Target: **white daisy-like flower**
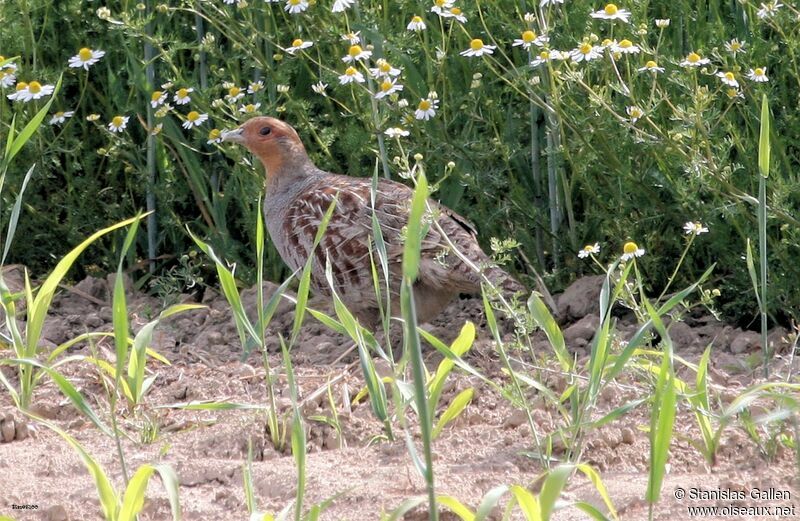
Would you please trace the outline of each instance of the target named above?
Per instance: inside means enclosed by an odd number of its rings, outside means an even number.
[[[255,82],[250,82],[248,86],[247,91],[249,94],[253,94],[261,91],[264,89],[264,85],[263,81],[260,80]]]
[[[385,59],[381,58],[376,61],[377,67],[369,69],[371,75],[376,78],[388,77],[392,77],[397,76],[401,73],[401,70],[394,67]]]
[[[765,19],[774,16],[783,5],[779,2],[774,0],[769,2],[760,4],[760,7],[756,14],[761,19]]]
[[[412,31],[422,31],[426,29],[426,25],[422,17],[414,15],[411,20],[407,26],[407,30]]]
[[[599,243],[590,244],[586,245],[578,252],[577,256],[582,259],[587,258],[591,255],[599,253],[600,247]]]
[[[360,45],[351,45],[346,56],[341,59],[346,63],[353,63],[357,61],[365,60],[371,57],[372,53],[371,51],[363,49]]]
[[[396,127],[387,128],[384,132],[384,134],[391,138],[405,137],[409,135],[409,131]]]
[[[74,115],[74,111],[59,111],[54,113],[49,121],[49,125],[58,125],[63,124],[66,120]]]
[[[535,59],[531,61],[531,66],[537,66],[553,60],[564,60],[570,58],[570,53],[552,49],[550,50],[542,50],[539,54]]]
[[[192,111],[187,114],[186,119],[182,124],[183,128],[188,129],[199,126],[208,119],[208,114],[202,114],[196,111]]]
[[[332,7],[332,12],[336,13],[343,12],[349,8],[355,3],[355,0],[335,0],[335,1]]]
[[[189,94],[193,92],[193,88],[181,88],[174,94],[173,98],[174,102],[178,105],[182,105],[187,104],[191,101],[190,95]]]
[[[738,88],[739,84],[735,77],[734,73],[729,71],[725,72],[720,71],[715,76],[719,77],[722,83],[731,87]]]
[[[768,82],[769,79],[766,73],[767,70],[766,67],[758,67],[750,70],[747,76],[750,80],[757,82]]]
[[[543,8],[549,5],[564,4],[564,0],[541,0],[540,3],[540,7]]]
[[[697,52],[692,52],[679,64],[683,67],[700,67],[711,62],[708,58],[702,58]]]
[[[9,62],[5,64],[0,67],[0,70],[8,70],[12,71],[12,72],[17,70],[17,66],[13,61],[9,61]],[[6,60],[5,56],[0,55],[0,62],[2,62]]]
[[[360,40],[360,31],[356,31],[341,35],[341,39],[348,42],[352,45],[359,44]]]
[[[168,92],[156,90],[151,95],[151,99],[150,101],[151,107],[156,108],[165,102],[168,96]]]
[[[570,52],[571,59],[575,62],[588,61],[586,62],[602,57],[602,47],[592,45],[592,44],[586,41]]]
[[[481,39],[476,38],[471,40],[469,48],[461,52],[460,51],[460,55],[468,57],[478,57],[487,54],[492,54],[496,48],[496,46],[490,45],[485,45]]]
[[[454,2],[453,0],[434,0],[433,5],[430,11],[438,15],[443,16],[445,12],[449,10],[453,6]]]
[[[52,94],[54,90],[54,85],[43,85],[37,81],[32,81],[28,83],[23,95],[21,93],[19,99],[25,102],[33,100],[37,100]]]
[[[653,60],[648,60],[643,67],[637,69],[638,72],[646,72],[659,73],[664,72],[665,68],[658,66],[657,62]]]
[[[287,53],[294,54],[303,49],[310,48],[313,44],[313,42],[303,40],[298,38],[293,41],[291,46],[285,49]]]
[[[435,116],[439,101],[430,97],[421,100],[414,114],[417,120],[428,120]]]
[[[257,103],[253,104],[248,104],[240,106],[239,111],[239,112],[247,114],[251,114],[257,112],[261,105],[261,103]]]
[[[374,97],[377,99],[381,99],[404,89],[403,85],[396,83],[396,79],[387,77],[379,84],[379,89],[376,93]]]
[[[735,88],[730,88],[726,90],[726,94],[730,100],[744,99],[744,97],[743,93],[739,90]]]
[[[225,96],[225,99],[229,102],[234,103],[239,100],[245,96],[245,90],[241,87],[234,85],[228,86],[228,92]]]
[[[165,103],[165,104],[158,108],[158,110],[154,113],[155,117],[160,118],[166,117],[173,109],[174,107],[168,103]]]
[[[453,18],[462,24],[467,22],[467,18],[463,15],[463,11],[459,8],[454,6],[448,10],[444,12],[441,16],[445,18]]]
[[[610,20],[620,20],[626,23],[629,23],[631,12],[627,10],[618,8],[616,4],[609,3],[601,10],[591,13],[591,17],[596,18]]]
[[[656,27],[660,28],[664,28],[669,27],[670,23],[670,19],[656,19],[655,22]]]
[[[16,76],[12,70],[0,70],[0,86],[4,88],[8,88],[14,85],[16,81]]]
[[[23,97],[27,94],[28,83],[24,82],[18,82],[15,87],[15,92],[11,93],[12,94],[7,95],[7,98],[12,101],[23,101]]]
[[[320,81],[312,86],[312,90],[316,93],[323,96],[327,96],[326,91],[328,85]]]
[[[732,39],[724,44],[726,50],[732,54],[735,55],[746,52],[745,49],[745,42],[741,42],[737,39]]]
[[[90,66],[98,62],[105,54],[105,52],[100,50],[94,50],[84,47],[79,50],[78,54],[70,58],[67,65],[71,68],[78,68],[82,67],[86,70],[88,70]]]
[[[222,133],[219,129],[213,128],[215,129],[210,130],[207,137],[207,144],[211,145],[212,144],[217,144],[222,142]]]
[[[626,242],[623,247],[623,254],[621,258],[624,262],[632,259],[636,257],[640,257],[645,254],[645,250],[639,247],[636,243],[632,242]]]
[[[309,6],[308,0],[287,0],[284,10],[291,14],[296,14],[301,13],[307,10]]]
[[[627,39],[624,39],[619,42],[611,45],[612,52],[626,54],[637,54],[640,52],[640,48]]]
[[[690,235],[694,235],[696,236],[709,231],[707,227],[705,227],[702,223],[689,221],[683,227],[685,234]]]
[[[130,117],[126,116],[116,115],[108,124],[108,128],[111,132],[122,133],[126,128]]]
[[[288,93],[290,89],[289,85],[285,84],[278,84],[276,87],[277,92],[280,93],[284,94]]]
[[[644,111],[640,108],[636,106],[627,106],[626,111],[630,119],[631,123],[635,123],[639,119],[644,116]]]
[[[351,66],[345,70],[345,73],[339,76],[339,81],[341,85],[343,85],[355,82],[358,83],[364,83],[365,79],[362,73],[358,71],[355,67]]]
[[[512,46],[520,46],[527,50],[529,50],[533,44],[534,45],[541,47],[549,42],[549,37],[542,35],[537,35],[537,33],[531,30],[526,30],[521,34],[521,38],[514,40]]]

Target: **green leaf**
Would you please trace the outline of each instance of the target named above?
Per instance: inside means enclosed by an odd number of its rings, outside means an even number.
[[[130,480],[124,494],[122,507],[119,514],[117,521],[134,521],[137,515],[143,507],[148,482],[155,470],[150,464],[145,464],[140,466]]]
[[[418,178],[411,205],[408,222],[406,236],[406,241],[403,253],[403,276],[410,281],[416,280],[419,269],[421,242],[423,237],[423,217],[426,207],[428,196],[428,184],[425,174],[421,173]]]
[[[436,500],[438,504],[443,506],[455,514],[463,521],[474,521],[475,517],[474,513],[456,498],[452,496],[441,495],[436,497]]]
[[[474,395],[474,388],[467,388],[456,396],[441,416],[438,423],[433,430],[432,434],[432,438],[436,439],[445,426],[460,415],[470,403]]]
[[[537,324],[545,333],[550,343],[553,348],[563,370],[567,371],[571,371],[573,360],[566,347],[562,332],[552,315],[543,301],[536,293],[532,293],[527,303],[528,308],[534,320]]]
[[[758,158],[759,174],[765,178],[769,177],[771,148],[770,143],[770,112],[768,99],[765,93],[762,98],[759,144]]]
[[[4,265],[14,237],[18,222],[24,192],[31,177],[36,165],[34,164],[29,169],[23,179],[23,181],[13,207],[10,219],[2,257],[0,260],[0,266]]]

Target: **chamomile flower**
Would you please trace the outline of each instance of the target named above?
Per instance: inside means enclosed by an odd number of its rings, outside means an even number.
[[[630,119],[631,123],[636,123],[640,118],[644,116],[644,113],[642,109],[636,106],[627,106],[626,111]]]
[[[15,87],[15,91],[11,94],[7,95],[7,98],[12,101],[23,101],[23,96],[27,94],[28,83],[24,82],[18,82]]]
[[[704,58],[696,52],[692,52],[687,55],[687,57],[679,64],[683,67],[700,67],[711,62],[708,58]]]
[[[12,61],[8,63],[7,63],[0,68],[0,70],[8,70],[12,71],[12,72],[17,70],[17,65]],[[5,61],[6,58],[4,56],[0,55],[0,62]]]
[[[78,68],[82,67],[86,70],[88,70],[90,66],[98,62],[105,54],[105,52],[100,50],[94,50],[84,47],[79,50],[78,54],[70,58],[67,65],[71,68]]]
[[[165,102],[168,96],[167,92],[156,90],[151,95],[151,99],[150,101],[151,107],[156,108]]]
[[[215,128],[210,130],[207,137],[207,144],[211,145],[212,144],[218,144],[222,142],[222,133],[219,129]]]
[[[379,86],[379,90],[376,93],[374,97],[377,99],[381,99],[385,97],[400,91],[404,89],[403,85],[396,83],[396,80],[392,78],[386,77]]]
[[[460,52],[460,55],[468,57],[477,57],[481,56],[485,54],[492,54],[496,48],[496,46],[490,45],[485,45],[481,39],[476,38],[471,40],[469,48],[464,51]]]
[[[534,45],[541,47],[550,41],[546,35],[537,35],[537,33],[531,30],[526,30],[521,34],[521,38],[514,40],[512,46],[520,46],[527,50],[529,50],[533,44]]]
[[[587,41],[585,41],[575,49],[570,52],[571,59],[575,62],[588,61],[586,62],[602,57],[602,48],[598,46],[593,45]]]
[[[189,129],[200,126],[204,122],[209,119],[207,114],[202,114],[196,111],[192,111],[187,114],[186,119],[182,125],[184,129]]]
[[[703,233],[707,233],[709,231],[707,227],[705,227],[702,223],[698,222],[692,222],[692,221],[685,223],[683,228],[686,235],[693,235],[697,236]]]
[[[357,61],[365,60],[371,57],[372,52],[368,50],[364,50],[361,46],[356,44],[357,45],[351,45],[346,56],[341,59],[346,63],[353,63]]]
[[[257,103],[253,104],[248,104],[240,106],[239,111],[239,112],[247,114],[251,114],[257,112],[261,105],[261,103]]]
[[[360,31],[356,31],[341,35],[341,39],[344,41],[348,41],[351,45],[357,45],[360,41]]]
[[[645,250],[641,248],[634,242],[629,241],[624,244],[623,249],[623,254],[621,258],[624,262],[632,259],[636,257],[640,257],[645,254]]]
[[[736,88],[740,85],[739,84],[735,77],[734,73],[729,71],[725,72],[720,71],[716,74],[720,79],[722,83],[728,86]]]
[[[426,25],[422,17],[414,15],[411,20],[407,26],[407,30],[412,31],[422,31],[426,29]]]
[[[421,100],[414,114],[417,120],[428,120],[435,116],[439,101],[435,99],[429,97]]]
[[[258,81],[254,82],[250,82],[248,86],[247,91],[249,94],[253,94],[259,92],[264,89],[264,85],[263,81]]]
[[[398,76],[401,72],[401,70],[394,67],[387,61],[382,58],[376,61],[377,67],[369,69],[371,75],[376,78],[388,77],[393,76],[391,77]]]
[[[16,76],[10,68],[6,70],[0,70],[0,87],[8,88],[14,85],[16,81]]]
[[[409,135],[409,131],[396,127],[387,128],[384,132],[384,134],[391,138],[405,137]]]
[[[732,39],[724,44],[727,51],[734,55],[746,52],[745,49],[745,42],[741,42],[737,39]]]
[[[730,88],[726,90],[726,95],[727,95],[729,99],[733,100],[744,99],[744,97],[743,93],[739,90],[735,88]]]
[[[609,3],[601,10],[591,13],[591,17],[600,19],[613,20],[620,20],[626,23],[629,23],[631,12],[627,10],[618,8],[617,4]]]
[[[276,91],[279,93],[284,94],[288,93],[290,89],[289,85],[285,84],[278,84],[276,87]]]
[[[310,48],[313,44],[313,42],[303,40],[298,38],[293,41],[291,46],[285,49],[287,53],[294,54],[303,49]]]
[[[448,10],[444,12],[441,16],[445,18],[453,18],[462,24],[467,22],[467,18],[463,15],[463,11],[459,8],[454,6]]]
[[[173,98],[174,102],[178,105],[182,105],[187,104],[191,101],[190,95],[189,94],[193,92],[193,88],[181,88],[174,94]]]
[[[352,6],[355,2],[355,0],[335,0],[334,4],[331,10],[335,13],[343,12]]]
[[[761,19],[765,19],[773,16],[778,13],[776,12],[784,5],[779,2],[775,0],[769,2],[760,4],[760,7],[756,14]]]
[[[123,132],[126,128],[129,120],[129,116],[116,115],[108,124],[108,129],[112,132],[119,133]]]
[[[244,97],[245,93],[244,89],[240,87],[235,85],[228,86],[228,92],[225,96],[225,99],[229,102],[234,103]]]
[[[669,27],[670,23],[670,19],[656,19],[655,22],[656,27],[660,28],[664,28]]]
[[[339,81],[341,85],[343,85],[355,82],[356,83],[364,83],[365,79],[362,73],[358,71],[355,67],[351,66],[345,70],[344,74],[339,76]]]
[[[286,4],[284,9],[290,14],[296,14],[301,13],[307,10],[309,6],[308,0],[287,0]]]
[[[655,74],[662,72],[665,70],[663,67],[658,66],[657,62],[652,60],[648,60],[643,67],[637,69],[638,72],[651,72]]]
[[[577,256],[582,259],[587,258],[591,255],[599,253],[600,247],[599,243],[590,244],[586,245],[578,252]]]
[[[768,82],[769,80],[766,74],[766,67],[758,67],[750,70],[747,76],[750,80],[757,82]]]
[[[312,86],[312,90],[316,93],[323,96],[327,96],[326,91],[328,85],[320,81]]]
[[[41,99],[43,97],[51,95],[54,90],[54,85],[43,85],[37,81],[30,81],[28,84],[24,94],[20,94],[20,99],[25,102]]]
[[[446,11],[448,11],[454,4],[453,0],[434,0],[433,5],[430,11],[444,17]]]
[[[611,45],[612,52],[626,54],[637,54],[640,52],[640,48],[627,39],[624,39],[619,42]]]
[[[537,66],[553,60],[560,60],[565,59],[570,57],[570,54],[568,52],[564,52],[557,50],[542,50],[539,54],[535,59],[531,61],[531,66]]]
[[[74,115],[74,111],[59,111],[54,113],[49,121],[49,125],[58,125],[63,124],[66,120]]]

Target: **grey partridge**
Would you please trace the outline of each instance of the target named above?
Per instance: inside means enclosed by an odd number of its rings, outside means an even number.
[[[264,217],[269,234],[284,262],[293,270],[303,267],[312,252],[315,235],[329,206],[336,199],[335,209],[321,241],[313,253],[311,283],[315,292],[329,295],[332,289],[325,276],[326,263],[329,258],[335,292],[365,327],[377,326],[380,316],[380,305],[373,282],[372,263],[379,264],[373,240],[372,213],[377,217],[386,248],[390,283],[392,315],[400,314],[398,301],[403,245],[403,229],[407,223],[413,191],[403,184],[383,179],[377,183],[376,200],[372,202],[372,179],[344,176],[323,171],[312,163],[296,131],[287,123],[271,117],[254,117],[236,129],[223,133],[222,140],[242,144],[262,162],[266,170],[266,191],[264,203]],[[475,230],[464,218],[433,200],[428,201],[439,226],[431,226],[422,242],[419,275],[413,287],[419,323],[433,320],[458,293],[480,293],[482,274],[506,292],[522,291],[522,286],[489,259],[478,244]],[[451,249],[450,242],[472,265],[467,264]]]

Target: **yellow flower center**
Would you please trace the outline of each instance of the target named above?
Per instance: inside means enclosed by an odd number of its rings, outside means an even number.
[[[655,61],[649,60],[651,61],[646,62],[645,67],[649,69],[653,69],[657,67],[657,63]]]
[[[194,122],[200,118],[200,114],[196,111],[192,111],[187,114],[187,118],[190,122]]]
[[[728,88],[730,89],[727,89],[726,93],[729,98],[735,98],[738,96],[738,92],[737,90],[733,88]]]
[[[250,113],[255,111],[255,107],[253,104],[249,104],[245,106],[245,111],[249,113]]]
[[[724,74],[725,78],[729,81],[733,81],[734,79],[734,74],[731,72],[727,72]]]
[[[55,118],[60,118],[64,116],[64,112],[62,111],[57,111],[54,115]]]
[[[601,42],[601,44],[603,47],[607,47],[611,45],[613,43],[611,39],[607,38]]]
[[[345,74],[348,76],[352,76],[356,75],[357,71],[354,67],[351,66],[346,69]]]
[[[618,7],[614,4],[610,3],[605,6],[604,10],[605,14],[611,16],[615,15],[618,11]]]
[[[629,48],[633,46],[632,42],[631,41],[627,39],[623,39],[623,40],[619,42],[619,47],[622,48]]]
[[[112,125],[116,128],[120,128],[123,126],[124,122],[124,118],[121,116],[115,116],[112,120]]]
[[[761,68],[756,68],[754,71],[754,75],[757,76],[764,76],[765,74],[764,70]],[[34,83],[36,82],[32,82],[31,85]]]
[[[699,62],[701,58],[699,54],[692,52],[687,57],[687,61],[690,63],[695,63]]]
[[[358,45],[352,45],[349,49],[348,54],[353,58],[354,58],[361,54],[363,51],[362,47]]]
[[[208,134],[208,139],[211,140],[215,140],[219,138],[222,132],[218,129],[212,129]]]
[[[462,14],[462,10],[461,9],[457,7],[453,7],[452,9],[451,7],[450,13],[455,16],[458,16]]]
[[[587,252],[592,252],[594,248],[593,245],[587,245],[585,246],[584,246],[583,250]]]
[[[25,82],[20,82],[16,84],[15,90],[19,92],[27,88],[28,86],[29,85]]]
[[[413,23],[418,24],[422,22],[423,21],[421,17],[419,16],[414,16],[411,21]]]
[[[541,51],[539,57],[543,60],[548,60],[550,56],[550,52],[548,51]]]
[[[186,88],[182,88],[177,91],[178,98],[184,98],[188,96],[188,91]]]
[[[421,100],[418,106],[418,110],[426,111],[430,109],[432,105],[432,103],[428,100]]]
[[[484,45],[481,39],[472,39],[470,43],[470,46],[473,51],[477,51],[481,50],[484,46]]]
[[[582,54],[588,54],[590,53],[592,49],[592,45],[588,43],[583,43],[580,47],[579,49]]]
[[[623,247],[623,251],[624,253],[629,255],[633,254],[639,249],[637,244],[633,242],[626,242]]]
[[[289,4],[293,6],[296,6],[300,4],[301,2],[301,0],[289,0]]]
[[[384,92],[388,91],[392,88],[393,84],[390,80],[386,80],[381,83],[381,90]]]
[[[446,3],[447,0],[434,0],[435,5],[438,7],[443,7]]]
[[[384,60],[379,65],[379,70],[384,73],[388,73],[390,72],[392,68],[390,64]]]
[[[292,43],[292,47],[298,47],[302,46],[303,42],[303,40],[301,39],[294,39]]]
[[[731,51],[737,51],[741,49],[741,47],[742,47],[740,42],[735,41],[730,44]]]
[[[234,87],[229,88],[229,96],[231,97],[235,97],[239,95],[242,89],[236,86],[232,86]]]
[[[530,43],[534,41],[537,37],[536,33],[535,32],[530,30],[527,30],[522,33],[522,40],[527,43]]]
[[[33,94],[36,94],[40,92],[42,87],[40,83],[36,81],[31,81],[28,85],[28,91]],[[761,70],[762,69],[757,69],[757,71]]]
[[[81,48],[78,53],[79,58],[84,62],[89,61],[92,57],[92,53],[91,49],[87,48]]]
[[[151,101],[158,101],[162,97],[163,93],[162,91],[154,91],[151,96]]]

